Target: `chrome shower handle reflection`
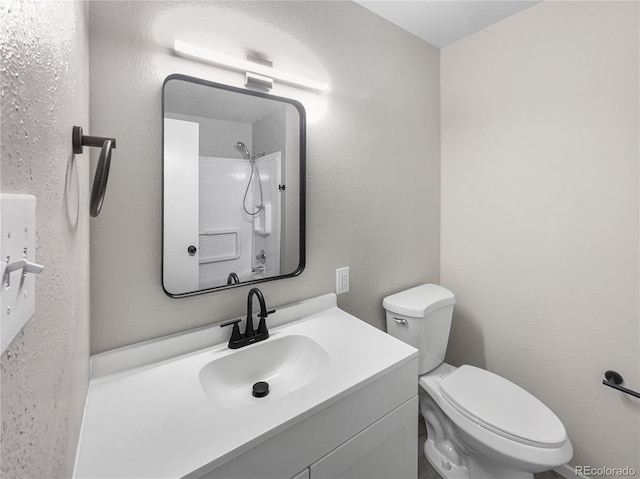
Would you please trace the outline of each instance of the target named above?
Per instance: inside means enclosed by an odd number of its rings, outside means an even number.
[[[116,140],[113,138],[107,138],[84,135],[81,127],[74,125],[72,133],[72,143],[74,153],[79,154],[83,153],[83,146],[100,147],[101,151],[97,166],[92,189],[90,204],[90,213],[92,217],[97,217],[101,210],[104,200],[110,168],[111,155],[112,149],[116,149]]]

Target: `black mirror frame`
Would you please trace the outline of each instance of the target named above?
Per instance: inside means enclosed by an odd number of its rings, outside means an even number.
[[[300,143],[299,162],[300,166],[299,179],[300,184],[299,201],[299,263],[297,269],[292,273],[242,282],[234,284],[230,284],[189,292],[176,294],[168,292],[164,286],[164,253],[162,263],[160,279],[164,292],[172,298],[180,298],[224,290],[237,287],[247,286],[270,281],[298,276],[303,272],[306,264],[306,180],[306,113],[303,105],[299,101],[256,91],[235,87],[181,74],[171,74],[165,78],[162,88],[162,120],[165,116],[165,85],[172,80],[181,80],[232,92],[288,103],[295,107],[300,116]],[[165,181],[164,174],[164,136],[165,132],[163,126],[161,135],[162,143],[162,157],[163,161],[162,176],[162,251],[164,251],[164,198],[165,192],[164,185]]]

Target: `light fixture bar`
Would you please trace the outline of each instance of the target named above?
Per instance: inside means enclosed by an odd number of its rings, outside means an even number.
[[[273,88],[273,78],[257,74],[256,73],[246,72],[245,75],[245,86],[256,89],[260,89],[268,91]]]
[[[327,91],[329,86],[328,83],[306,78],[301,76],[285,72],[263,65],[245,60],[239,59],[222,54],[191,44],[179,40],[175,40],[174,47],[175,52],[182,56],[207,62],[226,67],[232,70],[254,73],[263,76],[270,77],[283,83],[302,87],[320,91]]]

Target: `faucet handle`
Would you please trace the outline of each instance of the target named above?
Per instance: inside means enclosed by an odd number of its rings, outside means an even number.
[[[220,327],[225,327],[231,325],[236,325],[243,319],[241,318],[237,318],[239,319],[231,320],[227,321],[220,324]]]
[[[240,331],[239,326],[241,319],[235,319],[237,320],[232,320],[221,323],[219,327],[225,327],[231,325],[233,325],[231,336],[229,340],[229,347],[231,347],[232,343],[236,342],[242,339]]]
[[[263,314],[259,315],[260,320],[259,321],[258,329],[257,330],[257,334],[267,337],[269,336],[268,329],[266,325],[266,317],[270,314],[275,313],[275,309],[267,311],[266,310],[266,314],[262,315]]]

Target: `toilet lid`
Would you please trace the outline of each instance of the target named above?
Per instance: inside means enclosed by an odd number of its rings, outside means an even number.
[[[538,399],[520,387],[501,377],[486,370],[467,365],[463,365],[443,379],[440,384],[443,397],[457,410],[476,423],[493,432],[521,443],[542,447],[553,447],[561,445],[567,438],[564,426],[554,413]]]

